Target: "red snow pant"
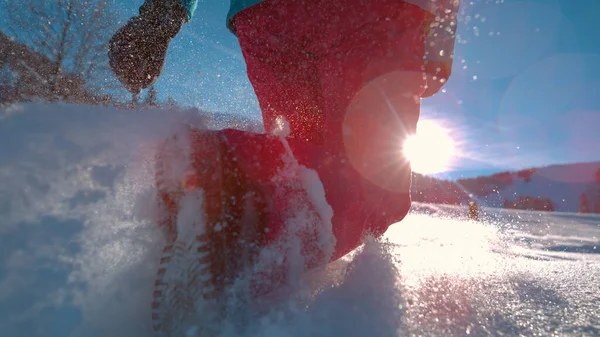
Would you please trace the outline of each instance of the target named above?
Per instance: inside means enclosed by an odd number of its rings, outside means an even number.
[[[333,259],[337,259],[360,245],[361,239],[367,232],[378,236],[384,233],[390,225],[403,219],[410,208],[410,165],[402,156],[402,144],[408,135],[415,133],[420,109],[420,96],[424,90],[423,62],[425,29],[434,19],[433,15],[416,6],[397,0],[266,0],[237,14],[232,22],[246,62],[248,75],[259,101],[266,131],[272,131],[281,115],[289,124],[291,133],[288,138],[291,148],[300,163],[317,171],[324,187],[327,200],[334,212],[332,223],[337,243]]]

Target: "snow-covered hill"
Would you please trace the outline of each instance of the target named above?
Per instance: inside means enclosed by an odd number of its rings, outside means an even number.
[[[528,197],[540,200],[546,199],[550,201],[555,211],[576,212],[580,210],[582,193],[586,193],[588,207],[592,212],[596,205],[600,205],[600,200],[596,200],[600,193],[600,181],[597,175],[600,171],[600,161],[590,163],[582,163],[558,165],[530,169],[517,172],[506,172],[480,178],[459,180],[458,183],[467,193],[472,194],[483,204],[493,207],[504,207],[506,202],[512,204],[520,198]]]
[[[152,336],[150,303],[153,284],[161,248],[159,231],[147,218],[147,199],[153,183],[152,149],[181,119],[218,128],[223,123],[204,119],[198,111],[119,111],[103,107],[27,104],[0,111],[0,335],[9,337],[108,336],[121,337]],[[306,277],[301,284],[271,299],[272,309],[259,314],[241,311],[248,324],[224,323],[220,337],[283,336],[397,336],[418,335],[441,336],[555,335],[568,336],[600,336],[600,217],[567,213],[532,212],[481,208],[479,221],[466,221],[467,210],[460,206],[438,206],[416,203],[406,220],[391,227],[381,242],[368,240],[363,249]]]

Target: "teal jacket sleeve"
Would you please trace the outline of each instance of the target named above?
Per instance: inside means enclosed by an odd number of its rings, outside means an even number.
[[[230,8],[227,17],[227,27],[235,34],[235,27],[234,29],[232,18],[238,13],[244,10],[263,1],[264,0],[231,0]]]
[[[182,5],[186,12],[188,16],[188,21],[191,20],[194,14],[197,7],[197,0],[179,0],[181,5]]]
[[[227,25],[229,29],[233,31],[232,19],[236,14],[245,9],[257,4],[263,0],[231,0],[230,7],[227,16]],[[181,5],[183,6],[188,16],[188,20],[191,20],[195,12],[197,5],[198,0],[179,0]]]

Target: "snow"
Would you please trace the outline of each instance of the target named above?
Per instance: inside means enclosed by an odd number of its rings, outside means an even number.
[[[226,124],[196,110],[178,111],[118,111],[106,107],[28,104],[0,110],[0,306],[0,330],[3,336],[153,336],[150,315],[151,293],[162,245],[161,232],[149,221],[154,211],[150,206],[154,178],[152,153],[157,143],[183,122],[220,128]],[[243,307],[221,326],[221,337],[282,336],[395,336],[418,335],[454,336],[531,335],[592,336],[600,333],[600,216],[481,208],[479,221],[468,221],[465,207],[415,204],[407,219],[390,227],[383,240],[366,239],[366,244],[356,252],[304,277],[292,287],[262,300],[269,305],[260,312]],[[330,210],[322,201],[322,188],[307,169],[304,188],[318,204],[321,217],[330,218]],[[185,333],[192,337],[199,327],[191,326]]]

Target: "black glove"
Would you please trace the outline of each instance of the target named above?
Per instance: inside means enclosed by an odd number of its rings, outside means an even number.
[[[183,24],[189,20],[183,7],[175,0],[146,0],[139,10],[140,15],[132,18],[114,34],[109,43],[108,57],[110,66],[117,77],[131,93],[136,94],[156,82],[161,73],[165,63],[166,56],[170,41],[180,30]]]

